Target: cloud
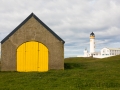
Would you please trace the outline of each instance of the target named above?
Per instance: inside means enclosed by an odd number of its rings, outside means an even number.
[[[120,24],[120,1],[118,0],[28,0],[11,0],[7,1],[5,0],[1,0],[0,3],[0,30],[0,40],[1,40],[16,27],[29,15],[33,12],[48,26],[64,40],[66,41],[65,46],[65,57],[68,57],[75,56],[83,54],[84,47],[89,49],[89,36],[92,31],[95,33],[96,39],[96,50],[100,51],[103,47],[116,47],[120,46],[120,32],[119,34],[120,27],[119,22]]]

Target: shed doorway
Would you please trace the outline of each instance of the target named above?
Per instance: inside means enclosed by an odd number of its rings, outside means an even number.
[[[48,71],[48,50],[46,46],[41,43],[33,41],[28,42],[24,43],[18,47],[17,52],[17,71],[22,72],[38,71],[40,72],[47,71]]]

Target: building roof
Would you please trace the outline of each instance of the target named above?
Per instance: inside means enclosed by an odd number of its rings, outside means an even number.
[[[95,36],[95,34],[93,32],[89,35],[91,36]]]
[[[115,50],[120,50],[120,48],[102,48],[104,49]]]
[[[55,33],[45,24],[33,13],[32,13],[19,25],[10,33],[0,42],[3,43],[8,39],[9,39],[10,35],[11,36],[22,26],[32,17],[33,17],[42,25],[53,35],[59,40],[63,42],[64,43],[66,42],[62,39]]]
[[[107,48],[110,50],[120,50],[120,48]]]

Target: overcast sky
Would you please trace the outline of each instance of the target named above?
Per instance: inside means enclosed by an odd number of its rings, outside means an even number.
[[[83,55],[83,52],[86,47],[89,51],[89,37],[91,32],[95,32],[96,50],[98,53],[103,47],[116,48],[120,48],[120,0],[0,0],[0,41],[6,36],[14,29],[26,18],[33,12],[36,16],[40,19],[57,34],[65,41],[65,57],[71,57],[79,55]]]

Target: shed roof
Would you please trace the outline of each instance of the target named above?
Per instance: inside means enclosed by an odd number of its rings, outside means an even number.
[[[9,39],[10,35],[11,36],[22,26],[32,17],[33,17],[42,25],[53,35],[59,40],[63,42],[64,43],[66,42],[62,39],[54,32],[45,24],[33,13],[32,13],[20,24],[10,33],[1,41],[1,45],[3,43],[8,39]]]

